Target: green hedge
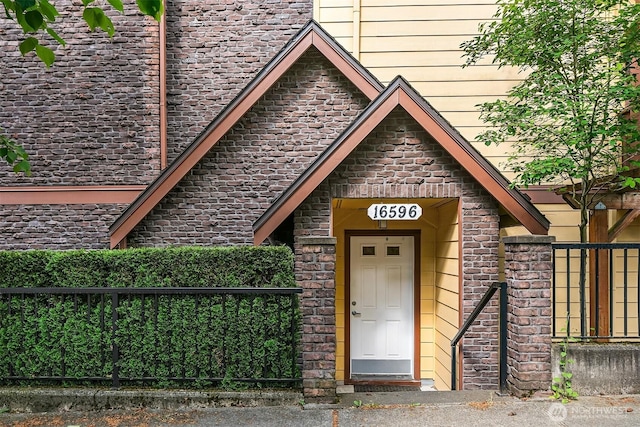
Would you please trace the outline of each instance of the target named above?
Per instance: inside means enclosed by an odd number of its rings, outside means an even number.
[[[268,295],[215,296],[197,299],[192,296],[131,297],[122,299],[119,305],[116,341],[120,348],[119,372],[122,378],[156,378],[150,384],[156,386],[202,387],[213,384],[203,378],[221,378],[224,386],[237,386],[236,378],[299,378],[299,369],[294,363],[299,345],[300,315],[296,297]],[[235,248],[200,248],[134,249],[110,251],[46,251],[0,252],[0,287],[294,287],[293,255],[287,247],[239,247]],[[0,380],[14,374],[25,377],[62,376],[72,378],[96,377],[108,379],[111,375],[111,298],[44,296],[0,300]],[[188,383],[172,381],[176,377],[196,378]]]
[[[205,248],[191,247],[162,249],[156,248],[146,248],[121,250],[23,251],[0,251],[0,287],[283,287],[295,286],[293,271],[293,253],[285,246],[257,247],[244,246],[225,248]]]

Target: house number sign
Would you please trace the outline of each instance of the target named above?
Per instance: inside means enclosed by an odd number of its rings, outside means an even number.
[[[422,208],[417,204],[372,204],[367,211],[369,217],[373,220],[417,220],[422,214]]]

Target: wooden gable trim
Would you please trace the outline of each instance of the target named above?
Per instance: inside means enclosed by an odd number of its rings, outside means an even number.
[[[401,77],[397,77],[382,94],[368,106],[365,110],[312,164],[272,205],[254,224],[254,244],[260,244],[275,230],[277,226],[297,208],[311,193],[369,134],[397,106],[401,106],[477,180],[512,215],[533,234],[548,234],[549,222],[522,193],[509,187],[509,182],[481,155]]]
[[[623,173],[619,175],[611,175],[598,178],[594,186],[590,191],[587,203],[587,209],[594,210],[597,204],[603,203],[607,209],[630,210],[640,209],[640,190],[628,187],[620,188],[620,178],[631,177],[637,178],[640,177],[640,168],[636,168]],[[566,203],[574,209],[580,209],[580,202],[575,196],[582,192],[583,186],[582,181],[578,183],[554,188],[555,193],[561,196]]]
[[[94,186],[33,186],[11,187],[0,187],[0,205],[56,205],[79,204],[130,204],[145,188],[145,186],[139,185],[125,185],[121,186],[105,185],[98,185]]]
[[[554,192],[554,187],[550,185],[532,185],[528,187],[520,189],[520,192],[530,199],[533,204],[566,204],[565,200],[559,195]]]
[[[112,248],[118,245],[129,233],[177,184],[235,124],[284,74],[311,46],[315,47],[360,90],[372,100],[383,90],[383,85],[351,56],[314,21],[310,21],[258,74],[248,85],[211,123],[154,182],[149,185],[145,190],[110,227],[110,244]]]
[[[483,156],[418,93],[403,79],[399,76],[397,85],[400,90],[400,105],[451,155],[516,219],[531,233],[537,235],[547,235],[550,223],[538,209],[531,202],[529,198],[516,189],[511,188],[508,180]]]
[[[593,199],[588,203],[587,208],[590,210],[594,209],[598,203],[603,203],[607,209],[618,210],[633,210],[640,209],[640,191],[625,191],[627,192],[607,193],[601,196],[591,198]],[[580,209],[580,203],[570,194],[566,193],[561,195],[568,205],[575,209]]]
[[[617,238],[629,225],[634,222],[636,218],[640,217],[640,209],[633,209],[628,211],[618,220],[614,226],[609,229],[607,233],[607,242],[611,242]]]

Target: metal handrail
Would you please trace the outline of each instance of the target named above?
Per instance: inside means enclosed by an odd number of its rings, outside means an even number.
[[[500,296],[499,300],[500,304],[499,325],[499,374],[500,392],[506,390],[507,355],[506,356],[507,340],[507,282],[494,282],[485,293],[476,307],[451,341],[451,390],[456,390],[457,374],[457,346],[459,342],[475,320],[489,302],[497,290],[500,289]]]

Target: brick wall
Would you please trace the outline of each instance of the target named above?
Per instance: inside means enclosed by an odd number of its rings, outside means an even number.
[[[505,254],[505,278],[507,282],[508,302],[508,316],[507,381],[509,389],[514,395],[525,396],[539,390],[548,390],[551,384],[551,298],[552,254],[551,244],[555,239],[551,236],[516,236],[504,238]]]
[[[0,126],[32,155],[33,178],[23,179],[0,167],[3,185],[34,185],[137,184],[150,182],[160,171],[159,132],[159,25],[150,18],[141,16],[134,0],[125,0],[125,14],[109,13],[117,30],[112,40],[102,32],[90,32],[80,15],[78,5],[70,0],[62,0],[55,3],[61,14],[54,27],[68,43],[64,48],[58,46],[47,36],[42,39],[56,51],[57,61],[49,70],[32,54],[22,58],[17,46],[24,36],[16,24],[4,19],[0,22]],[[312,16],[312,0],[286,0],[275,2],[221,2],[217,0],[169,0],[167,4],[167,100],[169,161],[177,156]]]
[[[301,300],[302,324],[303,333],[302,338],[302,371],[304,395],[308,398],[332,401],[336,392],[335,371],[336,341],[335,294],[335,252],[336,239],[331,237],[319,237],[297,236],[295,244],[295,263],[296,281],[303,289]]]
[[[269,91],[130,234],[129,244],[133,246],[156,246],[194,244],[203,245],[253,244],[252,224],[278,195],[293,182],[328,144],[349,124],[369,101],[348,80],[313,48],[279,80]]]
[[[1,185],[77,185],[100,184],[137,184],[149,182],[159,171],[159,138],[158,23],[139,14],[133,0],[126,1],[126,14],[110,13],[117,31],[112,40],[102,32],[90,32],[78,12],[78,3],[67,0],[55,2],[61,14],[53,27],[68,42],[64,48],[50,42],[48,36],[42,39],[56,52],[56,63],[49,69],[32,53],[22,58],[17,46],[24,36],[14,23],[5,19],[0,20],[0,127],[28,151],[34,176],[28,178],[14,175],[7,166],[0,167]]]
[[[313,0],[245,1],[193,0],[172,0],[167,2],[167,49],[168,155],[171,162],[246,85],[256,74],[312,16]]]
[[[496,203],[472,177],[403,111],[396,111],[381,123],[372,133],[305,201],[296,211],[295,233],[299,236],[330,236],[331,198],[378,197],[453,197],[460,198],[463,234],[461,245],[463,270],[462,285],[462,309],[466,318],[490,284],[498,279],[499,214]],[[498,385],[498,306],[492,306],[482,313],[474,325],[469,329],[462,345],[465,389],[495,389]]]
[[[0,19],[0,127],[30,153],[33,177],[16,176],[6,167],[0,167],[0,180],[2,186],[147,184],[160,173],[159,110],[159,26],[152,18],[140,16],[134,0],[125,0],[125,14],[110,13],[116,28],[116,35],[111,39],[102,32],[90,32],[78,12],[78,1],[62,0],[55,3],[62,15],[54,27],[68,43],[64,49],[46,41],[56,52],[57,60],[49,71],[32,53],[24,58],[19,55],[18,44],[23,38],[21,29],[7,20]],[[312,0],[292,0],[273,2],[222,2],[215,0],[169,0],[167,4],[167,83],[169,160],[173,159],[257,73],[312,16]],[[66,206],[62,209],[70,219],[63,227],[30,227],[32,216],[25,211],[37,212],[41,222],[55,222],[56,210],[49,207],[33,206],[21,210],[8,206],[0,215],[1,248],[10,249],[42,247],[108,247],[108,228],[125,206],[107,206],[108,216],[87,214],[86,206]],[[173,237],[192,243],[230,243],[229,239],[211,238],[206,231],[204,239],[197,239],[183,228]],[[90,227],[78,228],[74,226],[86,215],[95,223]],[[210,218],[201,222],[208,232],[219,220]],[[64,230],[75,229],[78,234],[73,236]],[[211,194],[201,195],[203,200],[211,199]],[[247,242],[246,236],[232,242]],[[235,219],[228,215],[222,222]],[[284,147],[274,145],[274,152]]]
[[[2,217],[0,221],[0,232],[3,236],[0,240],[0,250],[53,249],[103,249],[108,247],[108,225],[114,221],[126,207],[126,205],[111,204],[103,205],[89,204],[85,205],[11,205],[2,207]]]
[[[463,321],[467,319],[491,284],[499,279],[498,253],[499,247],[499,215],[497,203],[488,195],[477,194],[477,183],[476,190],[467,189],[461,199],[462,261],[463,300],[461,310],[463,314]],[[461,389],[496,389],[499,384],[499,340],[498,335],[499,311],[498,300],[494,298],[490,304],[486,307],[465,335],[460,346],[463,364]]]

